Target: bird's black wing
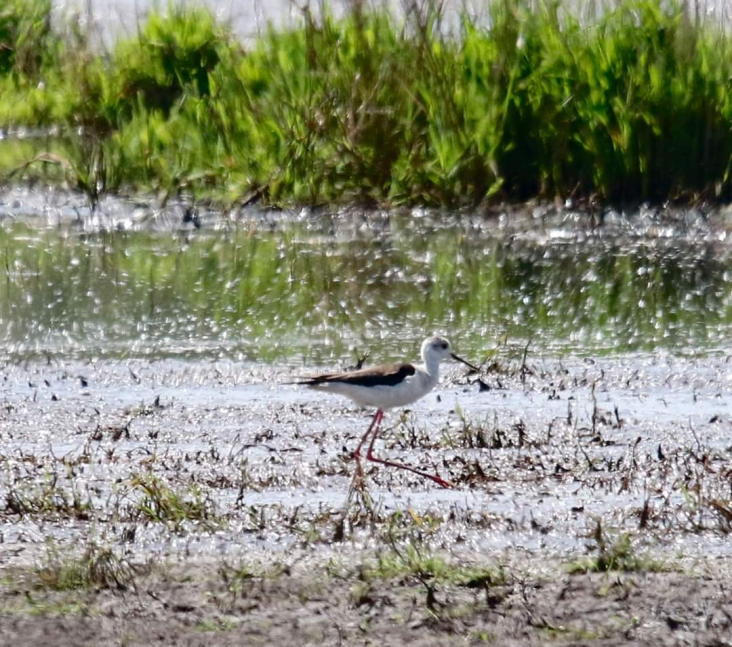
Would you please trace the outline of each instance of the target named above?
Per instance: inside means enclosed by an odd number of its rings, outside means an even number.
[[[329,373],[304,378],[298,384],[313,386],[330,383],[339,383],[365,387],[384,386],[394,386],[400,383],[410,376],[415,374],[416,370],[414,364],[403,363],[401,364],[389,364],[351,372]]]

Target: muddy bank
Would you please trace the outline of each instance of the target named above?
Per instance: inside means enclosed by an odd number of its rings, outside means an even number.
[[[49,592],[33,589],[33,577],[23,573],[6,574],[0,587],[0,636],[6,644],[38,646],[56,642],[66,645],[148,645],[154,642],[169,645],[262,645],[285,644],[340,646],[362,644],[438,646],[471,644],[534,645],[550,643],[561,645],[728,645],[732,624],[732,599],[728,593],[731,580],[704,568],[695,573],[618,573],[569,575],[550,566],[541,574],[515,569],[463,572],[457,566],[436,578],[408,571],[385,572],[376,557],[358,556],[364,561],[356,567],[335,559],[318,569],[305,562],[257,572],[239,564],[214,564],[171,568],[135,578],[128,591],[101,590]]]
[[[460,227],[482,237],[514,237],[546,243],[562,243],[590,236],[636,239],[676,238],[679,242],[710,240],[725,243],[732,228],[732,213],[725,204],[703,203],[692,205],[656,205],[641,203],[620,206],[569,199],[562,203],[543,200],[487,205],[477,208],[454,210],[434,208],[377,208],[355,204],[351,205],[291,208],[269,208],[261,204],[235,205],[223,210],[215,200],[171,199],[164,202],[152,194],[102,196],[93,210],[84,194],[59,187],[19,184],[0,186],[0,222],[22,222],[38,228],[62,227],[81,233],[102,233],[116,231],[216,231],[238,225],[272,231],[300,224],[312,233],[344,239],[389,232],[393,224],[398,232],[407,228],[419,232]]]

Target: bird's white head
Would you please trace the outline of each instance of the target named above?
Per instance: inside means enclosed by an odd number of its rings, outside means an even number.
[[[451,347],[448,340],[439,336],[432,336],[425,339],[422,344],[421,351],[422,358],[426,365],[430,365],[448,358],[451,356]]]
[[[448,340],[439,336],[433,336],[425,339],[422,344],[421,351],[422,358],[430,373],[434,372],[430,369],[436,369],[440,362],[446,359],[451,358],[466,365],[475,371],[479,371],[480,369],[453,353],[450,344]]]

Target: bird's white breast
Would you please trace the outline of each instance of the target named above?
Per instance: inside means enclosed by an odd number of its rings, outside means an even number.
[[[416,372],[396,385],[386,385],[362,386],[344,383],[333,382],[315,385],[311,387],[317,390],[343,395],[348,397],[361,406],[387,409],[406,406],[421,398],[432,390],[437,383],[437,379],[418,367]]]

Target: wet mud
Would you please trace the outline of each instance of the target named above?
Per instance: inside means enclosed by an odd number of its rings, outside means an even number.
[[[519,571],[510,573],[499,585],[485,586],[476,582],[436,586],[431,599],[412,577],[366,580],[358,570],[340,570],[331,565],[330,571],[297,567],[269,575],[248,577],[239,588],[227,579],[227,567],[215,566],[139,578],[136,591],[123,594],[108,592],[57,593],[41,598],[23,599],[18,590],[6,589],[0,598],[5,608],[15,612],[3,619],[0,635],[8,644],[43,645],[53,638],[68,645],[139,646],[153,644],[202,646],[211,645],[391,645],[546,645],[727,645],[732,621],[732,604],[726,592],[730,580],[721,581],[718,574],[687,575],[675,573],[569,575],[562,573],[529,576]]]
[[[498,640],[498,644],[621,644],[652,639],[654,644],[681,644],[699,630],[709,645],[729,628],[730,506],[730,358],[723,355],[683,358],[661,355],[559,361],[529,355],[521,361],[495,359],[478,375],[449,366],[438,389],[407,411],[388,414],[378,453],[448,478],[456,487],[447,491],[411,473],[366,464],[364,480],[354,483],[353,449],[371,417],[345,400],[285,384],[301,369],[226,362],[130,361],[77,363],[33,362],[5,367],[0,398],[2,485],[0,514],[3,626],[8,635],[38,645],[45,635],[69,635],[80,644],[113,644],[122,626],[130,644],[141,644],[148,627],[162,622],[169,644],[232,644],[240,639],[350,645],[352,640],[452,644]],[[87,546],[102,546],[135,574],[119,589],[107,581],[67,592],[43,585],[42,568],[59,568],[59,550],[69,555]],[[495,574],[472,588],[410,563],[434,555],[459,569],[475,564]],[[363,565],[385,557],[404,562],[402,570],[366,577]],[[247,573],[240,600],[225,569]],[[601,560],[616,551],[622,557],[603,572]]]

